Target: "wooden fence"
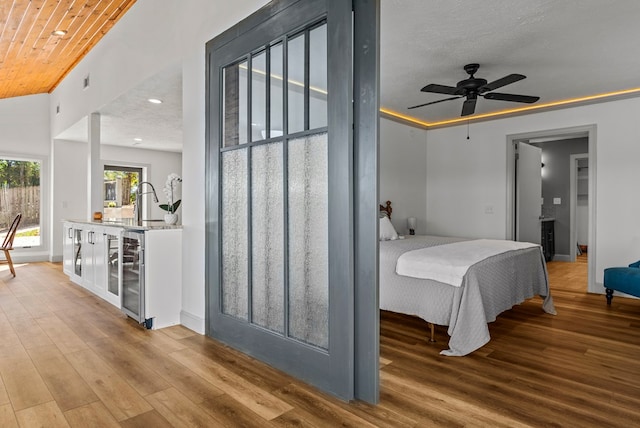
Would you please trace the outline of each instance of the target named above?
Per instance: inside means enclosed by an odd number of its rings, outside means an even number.
[[[22,219],[20,224],[20,228],[31,226],[36,226],[40,224],[40,197],[41,191],[40,186],[19,187],[13,188],[7,188],[0,186],[0,230],[8,228],[16,215],[22,212]]]

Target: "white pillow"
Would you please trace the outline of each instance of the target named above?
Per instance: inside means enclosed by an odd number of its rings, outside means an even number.
[[[393,225],[388,217],[385,216],[379,219],[379,240],[394,240],[398,239],[398,235]]]

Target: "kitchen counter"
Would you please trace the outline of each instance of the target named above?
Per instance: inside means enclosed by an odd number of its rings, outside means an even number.
[[[129,230],[154,230],[177,229],[182,229],[182,225],[170,225],[165,223],[164,220],[147,220],[142,222],[142,225],[137,225],[131,220],[113,220],[115,221],[107,220],[99,221],[77,220],[63,220],[67,222],[102,226],[117,227]]]
[[[113,305],[137,321],[144,324],[146,328],[161,328],[180,323],[182,279],[182,226],[168,225],[161,221],[147,221],[141,226],[137,226],[131,221],[107,221],[67,220],[63,223],[63,270],[72,281]]]

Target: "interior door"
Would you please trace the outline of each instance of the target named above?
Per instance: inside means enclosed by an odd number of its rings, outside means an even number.
[[[354,194],[361,190],[354,184],[353,103],[352,3],[339,0],[285,0],[273,2],[207,44],[207,234],[206,238],[207,334],[344,399],[354,399],[354,269]],[[377,379],[377,348],[365,352],[375,358],[372,379]],[[376,291],[376,273],[368,285],[373,295]],[[367,328],[377,331],[377,318]],[[367,198],[377,206],[377,194]],[[376,110],[369,124],[378,123]],[[372,215],[377,225],[377,211],[370,209]],[[370,302],[377,315],[377,300]],[[377,246],[371,247],[375,258]]]
[[[541,243],[541,221],[542,193],[542,184],[541,167],[542,161],[540,148],[519,141],[516,145],[516,190],[516,240],[523,242]]]

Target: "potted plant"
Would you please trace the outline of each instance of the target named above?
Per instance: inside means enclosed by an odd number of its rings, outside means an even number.
[[[167,203],[158,205],[161,209],[167,212],[164,217],[165,223],[173,225],[177,223],[178,217],[176,212],[181,203],[181,199],[175,200],[174,197],[175,197],[178,183],[182,182],[182,178],[174,172],[168,175],[163,191],[167,199]]]

